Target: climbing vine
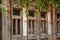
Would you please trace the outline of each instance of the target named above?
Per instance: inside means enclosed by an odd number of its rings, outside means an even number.
[[[7,7],[3,6],[5,5],[0,4],[0,12],[1,10],[3,14],[4,13],[7,11]]]
[[[60,6],[60,0],[18,0],[18,2],[17,2],[20,6],[25,7],[26,7],[27,11],[30,5],[30,2],[33,2],[36,6],[36,8],[40,11],[41,11],[45,10],[43,9],[48,10],[48,6],[52,4],[54,5],[54,9],[55,8],[58,6]],[[15,0],[14,0],[15,2],[17,1]]]
[[[47,11],[48,10],[48,6],[52,4],[52,6],[53,4],[55,9],[56,7],[60,6],[60,0],[20,0],[16,1],[18,0],[13,0],[15,4],[16,2],[18,6],[21,7],[25,7],[26,9],[26,14],[28,14],[29,7],[31,2],[35,4],[36,8],[37,9],[39,10],[37,11],[41,11],[46,10]],[[1,8],[4,13],[7,9],[5,6],[1,5],[0,4],[0,8]]]

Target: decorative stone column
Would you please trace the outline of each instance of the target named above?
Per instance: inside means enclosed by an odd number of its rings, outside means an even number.
[[[10,40],[10,11],[9,13],[10,9],[9,0],[2,0],[2,4],[8,8],[6,9],[8,9],[6,13],[2,13],[2,40]]]
[[[26,8],[23,8],[23,40],[27,40],[27,19],[26,12]]]
[[[57,37],[56,30],[57,32],[56,27],[56,19],[55,21],[56,17],[55,14],[56,16],[55,12],[55,8],[54,8],[53,9],[53,40],[57,40]],[[54,4],[53,6],[54,7]]]
[[[53,39],[52,34],[52,19],[53,21],[52,17],[51,13],[52,15],[51,4],[48,9],[49,9],[49,12],[47,13],[48,15],[48,40],[53,40],[52,37]]]
[[[38,13],[36,13],[36,40],[40,40],[40,25],[41,27],[40,23],[41,25],[40,21],[41,23],[40,17],[40,13],[37,9]]]

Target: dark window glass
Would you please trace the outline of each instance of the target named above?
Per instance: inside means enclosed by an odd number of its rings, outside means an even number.
[[[34,16],[34,11],[29,11],[29,16],[35,17]]]
[[[46,33],[46,21],[42,20],[41,23],[41,33]]]
[[[29,34],[34,34],[34,20],[29,20]]]
[[[18,10],[13,10],[13,15],[15,15],[19,16],[20,15],[20,11]]]
[[[32,20],[32,32],[34,35],[34,20]]]
[[[15,36],[16,32],[16,21],[17,20],[13,19],[13,33]]]
[[[45,12],[41,12],[41,17],[44,18],[46,17]]]
[[[60,33],[60,22],[57,22],[57,32]]]
[[[57,19],[60,19],[60,14],[58,12],[57,17]]]
[[[29,19],[29,34],[31,34],[31,21]]]
[[[20,33],[20,19],[15,20],[17,19],[13,19],[13,34],[16,35],[16,34],[19,35]]]
[[[19,35],[20,33],[20,19],[18,19],[17,22],[17,28],[18,30],[17,29]]]

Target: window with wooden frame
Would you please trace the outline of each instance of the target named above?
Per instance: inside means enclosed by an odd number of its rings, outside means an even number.
[[[47,25],[46,16],[46,12],[42,12],[40,13],[41,17],[41,33],[44,33],[42,34],[47,33],[47,28],[46,23]]]
[[[60,19],[60,13],[57,13],[57,19]]]
[[[30,34],[34,34],[35,30],[34,32],[35,25],[34,27],[35,23],[35,19],[34,14],[34,10],[29,10],[28,22],[29,26],[28,24],[28,31],[29,29],[28,33]]]
[[[34,10],[30,11],[32,10],[29,10],[29,15],[30,17],[34,17]]]
[[[19,9],[13,9],[12,19],[13,21],[13,35],[20,35],[21,33],[21,18],[20,13],[21,15],[21,10]]]
[[[41,33],[46,33],[46,20],[41,20]]]
[[[29,34],[34,34],[34,20],[29,20]]]
[[[20,16],[20,10],[13,10],[13,15]]]
[[[60,33],[60,28],[59,30],[60,26],[60,7],[57,7],[55,11],[56,11],[56,16],[55,14],[56,18],[56,22],[57,26],[56,29],[57,27],[57,33]]]
[[[58,20],[57,25],[57,33],[60,33],[60,22]]]
[[[46,18],[46,12],[41,12],[41,18]]]

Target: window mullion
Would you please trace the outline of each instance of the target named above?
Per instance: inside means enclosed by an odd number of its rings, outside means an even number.
[[[17,27],[17,18],[16,21],[16,36],[17,34],[17,30],[18,32]]]
[[[36,28],[35,30],[36,27],[35,24],[35,19],[34,22],[34,35],[35,33]]]
[[[20,19],[19,23],[20,22],[19,26],[20,28],[20,35],[21,33],[21,25],[20,27],[21,21]]]
[[[32,19],[31,21],[31,35],[32,33]]]
[[[44,20],[43,21],[43,34],[45,30]]]
[[[33,29],[34,31],[33,26],[33,20],[31,21],[32,29],[32,35],[33,33]]]
[[[12,21],[12,36],[13,34],[13,19]]]
[[[44,24],[42,19],[42,33],[44,33]]]
[[[28,34],[30,34],[30,27],[29,29],[30,26],[29,25],[31,24],[28,24]],[[29,21],[27,22],[29,23]]]

